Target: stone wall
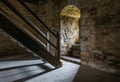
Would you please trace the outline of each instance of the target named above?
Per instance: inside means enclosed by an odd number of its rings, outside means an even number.
[[[118,0],[97,0],[95,1],[93,0],[90,2],[86,0],[82,3],[84,3],[83,7],[81,7],[82,12],[81,23],[81,55],[82,63],[85,64],[92,66],[92,67],[106,71],[113,72],[117,72],[120,68],[120,23],[119,25],[120,19],[119,20],[120,16],[120,1]]]
[[[49,28],[50,26],[50,29],[54,31],[55,33],[55,31],[59,31],[60,22],[59,24],[60,18],[59,20],[60,16],[59,18],[60,12],[60,8],[59,10],[60,4],[60,2],[56,0],[55,1],[51,0],[38,0],[34,1],[30,1],[32,2],[28,1],[25,1],[25,2],[30,9],[45,23]]]
[[[120,1],[118,0],[82,0],[77,0],[78,2],[73,5],[77,6],[80,9],[81,13],[81,20],[80,24],[81,36],[81,56],[82,64],[88,65],[98,69],[110,72],[113,72],[120,73],[119,71],[120,69],[120,13]],[[67,2],[63,3],[63,4],[61,8],[65,6],[67,4],[72,4],[74,3],[69,3],[70,0],[64,0]]]

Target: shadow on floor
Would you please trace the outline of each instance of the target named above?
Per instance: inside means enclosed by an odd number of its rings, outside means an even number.
[[[90,67],[81,65],[81,67],[80,67],[76,76],[74,80],[74,82],[120,82],[120,76],[118,75],[113,74],[109,73],[94,69]]]
[[[53,70],[55,70],[55,68],[49,64],[47,63],[46,63],[37,57],[32,56],[34,55],[24,54],[19,54],[21,55],[16,55],[4,56],[0,58],[0,82],[23,82],[25,81],[41,75],[49,72]]]
[[[1,69],[0,72],[0,82],[24,82],[25,81],[33,78],[41,75],[49,72],[53,70],[55,70],[55,68],[52,68],[47,65],[44,63],[40,64],[36,64],[23,66],[9,67],[11,68]]]
[[[41,65],[37,65],[40,67],[45,70],[45,71],[32,75],[24,78],[13,81],[14,82],[24,82],[31,79],[41,75],[49,72],[55,70],[55,69],[56,68],[52,69],[47,66],[43,64],[39,64]]]

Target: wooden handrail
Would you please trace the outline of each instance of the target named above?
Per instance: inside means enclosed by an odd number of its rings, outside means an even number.
[[[54,45],[50,40],[49,42],[49,38],[48,34],[44,34],[44,32],[40,31],[38,27],[26,18],[23,18],[25,17],[21,15],[19,11],[17,11],[17,9],[7,0],[2,0],[3,3],[8,7],[18,16],[27,24],[28,24],[29,28],[30,27],[35,31],[41,36],[43,37],[41,38],[45,38],[43,39],[47,41],[47,42],[46,46],[46,50],[49,51],[49,47],[47,47],[47,46],[51,45],[52,46],[57,50],[57,54],[54,55],[57,57],[58,60],[60,57],[60,35],[57,31],[57,34],[52,31],[42,20],[38,17],[28,8],[24,2],[21,1],[23,0],[18,0],[19,2],[19,4],[20,2],[22,6],[26,8],[26,11],[27,9],[30,13],[31,14],[32,14],[43,27],[48,30],[48,32],[52,34],[57,40],[57,45]],[[35,36],[34,37],[32,33],[29,34],[31,35],[30,38],[31,36],[35,38],[37,41],[37,37],[36,39]],[[27,31],[26,29],[25,31]]]
[[[35,15],[31,9],[29,9],[29,7],[21,0],[17,0],[22,4],[23,4],[24,7],[30,12],[31,12],[32,15],[42,24],[43,24],[44,27],[51,33],[56,37],[57,41],[57,47],[56,48],[57,52],[57,56],[61,56],[60,55],[60,36],[59,32],[57,32],[57,36],[44,22],[37,16],[36,17],[36,13]],[[61,57],[57,57],[59,58]],[[48,43],[47,42],[47,44],[48,44]],[[48,48],[47,47],[47,49],[48,49]]]
[[[5,4],[12,10],[22,19],[33,29],[41,35],[46,41],[56,49],[58,48],[52,43],[42,34],[33,26],[34,25],[29,22],[21,15],[19,13],[8,1],[4,1],[4,5]]]
[[[37,37],[26,29],[26,28],[23,28],[23,25],[17,23],[14,23],[15,21],[10,21],[17,26],[17,25],[20,25],[18,27],[21,30],[26,33],[25,34],[29,35],[32,39],[35,39],[36,42],[38,42],[43,45],[43,46],[46,47],[46,45],[43,42],[41,42],[41,40],[38,39]],[[6,17],[7,19],[10,19],[10,16],[7,13],[9,13],[9,10],[8,7],[5,5],[4,4],[0,3],[0,14],[1,14]],[[21,21],[20,18],[17,19],[17,21]],[[7,12],[4,11],[4,9],[7,9]],[[14,15],[14,13],[12,12],[12,15]],[[1,7],[1,4],[3,7]],[[5,8],[3,9],[3,8]],[[16,16],[15,16],[16,17]]]
[[[56,37],[58,36],[44,23],[38,16],[37,16],[32,12],[34,11],[32,11],[27,7],[29,6],[25,6],[27,5],[21,0],[18,0],[30,13],[43,25],[46,29]]]

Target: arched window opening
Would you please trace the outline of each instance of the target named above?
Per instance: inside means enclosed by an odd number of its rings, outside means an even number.
[[[80,11],[76,6],[72,5],[68,5],[66,6],[62,9],[60,15],[61,21],[60,25],[61,23],[61,29],[60,27],[61,35],[61,54],[64,55],[70,55],[71,53],[71,51],[73,47],[74,46],[80,42],[80,38],[79,34],[80,30],[79,28],[80,24],[79,26],[80,15],[81,17]]]

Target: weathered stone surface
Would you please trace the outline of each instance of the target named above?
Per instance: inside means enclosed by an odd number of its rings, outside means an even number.
[[[60,25],[59,20],[60,22],[59,15],[60,15],[59,4],[60,2],[49,0],[40,0],[38,4],[38,8],[36,13],[39,18],[40,16],[40,20],[41,18],[42,20],[46,25],[50,27],[50,29],[54,31],[55,33],[55,31],[59,31],[60,27],[59,29]]]
[[[118,61],[120,57],[120,38],[120,27],[119,23],[120,21],[119,9],[117,5],[120,5],[120,2],[117,0],[114,1],[110,0],[97,0],[92,3],[91,1],[90,5],[86,5],[86,7],[81,7],[83,8],[82,10],[89,6],[88,10],[84,10],[84,12],[82,12],[83,18],[82,16],[81,22],[85,25],[81,26],[81,38],[83,38],[83,41],[82,39],[81,44],[84,44],[84,48],[85,46],[87,51],[88,50],[90,53],[88,57],[84,58],[84,61],[87,62],[88,65],[90,65],[98,69],[104,69],[104,71],[108,71],[109,68],[110,69],[116,69],[116,68],[120,69],[120,68],[118,64],[120,63],[114,61]],[[117,57],[119,58],[115,58],[111,60],[113,61],[108,60],[110,59],[109,56],[112,55],[114,57],[118,56]],[[87,12],[89,14],[86,19],[86,16],[83,14]],[[82,18],[83,19],[86,20],[86,22],[82,22]],[[111,61],[112,65],[108,64],[108,62],[110,63]],[[88,2],[84,2],[85,5]],[[109,70],[110,72],[114,72],[110,70]],[[93,9],[92,11],[90,10]],[[84,0],[86,1],[88,0]],[[89,21],[90,20],[92,21]],[[85,27],[87,28],[84,28]],[[93,65],[94,63],[94,66]]]
[[[80,18],[80,14],[81,16],[80,11],[78,8],[73,5],[68,5],[64,7],[61,11],[60,16],[66,16],[76,18]]]
[[[81,57],[82,61],[84,64],[92,66],[92,67],[106,71],[113,72],[120,70],[120,64],[119,60],[120,56],[120,13],[120,1],[118,0],[82,0],[77,0],[75,3],[75,0],[71,0],[71,3],[70,3],[69,0],[62,1],[61,5],[62,4],[61,8],[68,4],[74,4],[76,6],[80,9],[81,13],[80,31],[81,39],[80,37],[81,43]],[[111,57],[112,55],[112,59]]]
[[[71,51],[69,50],[73,47],[71,46],[74,45],[78,43],[79,41],[79,19],[77,18],[66,17],[62,17],[61,20],[61,53],[64,54],[69,54],[67,53]]]

